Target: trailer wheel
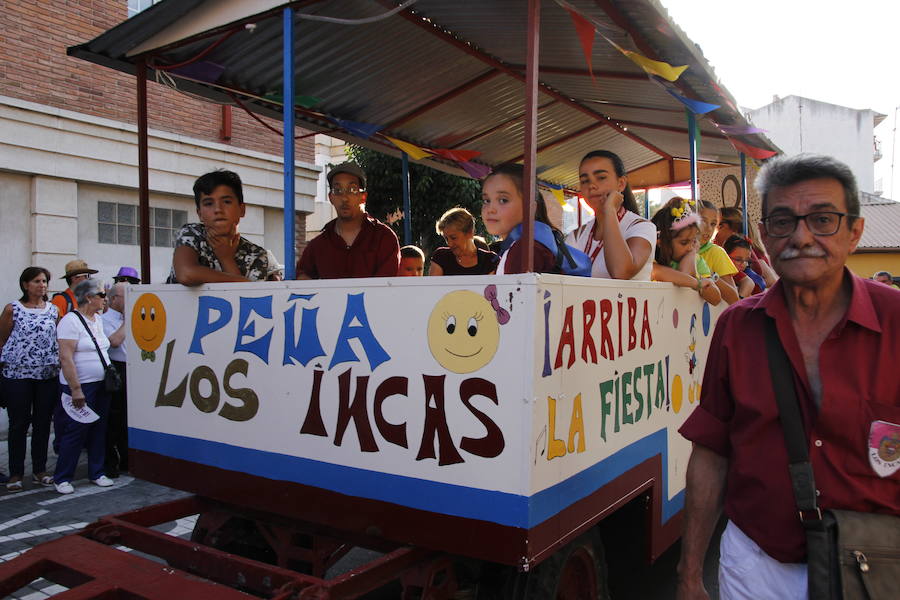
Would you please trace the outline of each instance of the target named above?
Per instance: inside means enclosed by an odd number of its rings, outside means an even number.
[[[598,534],[593,530],[586,533],[553,554],[529,573],[519,573],[508,582],[511,586],[506,597],[521,600],[609,600],[606,565],[604,555],[603,546]]]

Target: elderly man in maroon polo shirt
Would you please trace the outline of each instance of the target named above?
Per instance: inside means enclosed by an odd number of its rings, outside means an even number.
[[[366,177],[364,172],[356,163],[346,162],[331,169],[327,176],[329,187],[329,198],[337,213],[337,217],[325,225],[321,234],[312,240],[305,248],[297,264],[297,279],[325,279],[367,277],[392,277],[397,275],[400,261],[400,250],[397,236],[389,227],[366,213],[363,209],[366,197]]]
[[[718,321],[709,353],[699,405],[680,430],[694,445],[688,466],[682,556],[679,565],[678,599],[708,599],[702,580],[703,557],[723,506],[728,522],[720,544],[719,586],[722,599],[808,598],[805,536],[793,495],[782,429],[770,377],[758,374],[768,372],[764,332],[772,319],[790,362],[821,507],[900,515],[900,458],[891,469],[877,468],[869,459],[874,432],[888,427],[900,433],[900,380],[896,363],[900,352],[900,294],[876,282],[856,277],[845,266],[846,257],[854,250],[863,232],[856,182],[848,166],[827,156],[805,154],[774,159],[765,164],[755,184],[762,199],[761,235],[780,279],[767,293],[745,299],[726,310]]]

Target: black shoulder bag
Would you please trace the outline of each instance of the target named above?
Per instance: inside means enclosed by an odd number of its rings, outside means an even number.
[[[775,322],[769,319],[766,329],[766,346],[772,382],[780,415],[788,457],[790,474],[799,517],[806,533],[809,595],[810,600],[885,600],[896,597],[900,578],[900,516],[840,510],[822,510],[817,506],[814,476],[808,453],[808,439],[804,431],[788,358],[778,337]]]
[[[83,316],[79,311],[75,310],[74,312],[82,323],[89,335],[94,345],[104,369],[104,384],[106,392],[117,392],[121,390],[122,386],[121,378],[115,367],[111,364],[107,363],[91,330]]]

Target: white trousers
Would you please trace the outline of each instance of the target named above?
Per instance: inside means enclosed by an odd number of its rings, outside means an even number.
[[[720,542],[719,581],[719,600],[808,600],[807,568],[805,563],[788,564],[779,562],[765,553],[758,545],[729,520]]]

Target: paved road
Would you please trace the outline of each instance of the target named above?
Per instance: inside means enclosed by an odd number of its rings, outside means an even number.
[[[87,480],[85,457],[83,453],[74,483],[77,492],[67,496],[58,495],[54,489],[30,484],[30,465],[26,465],[25,491],[9,494],[0,486],[0,534],[0,562],[11,560],[36,545],[78,530],[99,517],[182,497],[185,493],[134,478],[126,474],[117,479],[115,487],[98,488]],[[679,551],[678,545],[669,550],[652,566],[645,566],[641,557],[644,548],[633,540],[620,546],[606,548],[610,572],[610,586],[614,600],[674,600],[675,568]],[[40,578],[10,597],[16,600],[40,600],[61,592],[66,589]],[[194,518],[186,518],[160,528],[167,533],[187,538],[193,528]],[[717,599],[714,568],[717,553],[713,550],[708,558],[707,585],[713,600]],[[348,568],[372,558],[372,553],[360,550],[344,564]],[[4,470],[8,462],[5,440],[0,440],[0,463]],[[397,597],[396,590],[373,595],[372,599],[386,600]]]

